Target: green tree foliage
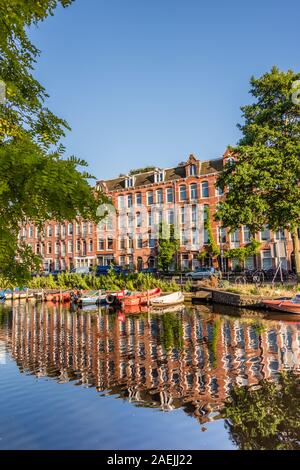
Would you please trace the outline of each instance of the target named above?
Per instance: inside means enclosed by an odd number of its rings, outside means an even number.
[[[104,195],[93,190],[89,183],[91,175],[78,168],[87,166],[86,162],[74,157],[64,158],[64,147],[59,143],[69,126],[64,120],[54,115],[44,104],[47,97],[45,89],[33,76],[33,69],[39,53],[28,37],[28,27],[37,24],[53,13],[58,4],[65,7],[71,4],[71,0],[0,0],[0,80],[5,83],[6,93],[6,100],[0,103],[0,265],[1,273],[12,279],[23,279],[28,273],[28,269],[35,269],[40,258],[34,257],[29,247],[17,239],[20,225],[29,222],[41,227],[45,221],[50,219],[63,220],[71,220],[78,216],[97,221],[96,210],[100,202],[104,202]]]
[[[231,393],[230,398],[226,404],[222,413],[226,421],[226,426],[229,430],[232,441],[242,450],[285,450],[300,449],[300,430],[299,426],[300,412],[299,376],[289,373],[284,373],[279,376],[278,382],[261,381],[259,388],[254,390],[244,387],[235,387]]]
[[[208,207],[204,208],[205,219],[204,224],[204,228],[206,229],[208,236],[208,241],[204,248],[199,254],[199,259],[202,260],[209,256],[212,258],[217,258],[220,254],[220,248],[216,242],[213,235],[213,231],[212,227],[210,211]]]
[[[292,99],[296,81],[300,79],[300,74],[292,71],[283,72],[274,67],[271,71],[258,78],[252,78],[250,92],[254,99],[254,103],[241,107],[245,124],[239,126],[243,136],[236,148],[231,148],[232,154],[236,156],[235,161],[228,162],[218,180],[217,185],[226,191],[226,199],[220,203],[216,217],[226,226],[235,229],[243,225],[248,225],[253,235],[267,223],[273,231],[284,227],[289,230],[293,238],[297,272],[300,274],[300,262],[298,248],[297,228],[300,224],[300,188],[299,184],[300,174],[300,107],[296,100]]]
[[[175,230],[173,225],[167,225],[162,223],[160,224],[159,239],[158,266],[158,267],[164,271],[168,271],[169,268],[174,258],[175,253],[179,250],[179,241],[176,237]]]
[[[243,263],[246,259],[247,257],[255,255],[258,253],[260,245],[262,245],[257,240],[253,239],[248,244],[243,247],[236,248],[230,249],[224,252],[224,256],[231,259],[235,258],[239,260],[239,261]]]

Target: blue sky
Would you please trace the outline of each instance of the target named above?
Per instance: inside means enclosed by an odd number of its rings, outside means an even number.
[[[31,39],[43,51],[36,67],[36,76],[44,85],[51,96],[48,103],[50,109],[67,120],[73,129],[64,142],[68,153],[86,159],[90,166],[90,171],[99,179],[111,178],[135,168],[150,165],[168,167],[186,159],[191,152],[203,160],[220,156],[228,144],[235,144],[239,137],[236,125],[241,119],[240,106],[249,102],[249,79],[251,75],[260,75],[275,65],[284,70],[290,68],[300,71],[299,36],[300,5],[298,0],[252,0],[247,2],[239,0],[212,0],[208,2],[200,0],[77,0],[67,9],[58,8],[55,15],[31,30]]]

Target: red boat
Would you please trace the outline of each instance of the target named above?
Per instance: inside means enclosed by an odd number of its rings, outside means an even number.
[[[271,309],[288,313],[300,314],[300,294],[297,294],[295,297],[288,299],[264,300],[262,302],[266,307]]]
[[[161,289],[159,288],[155,288],[147,291],[134,293],[129,296],[124,297],[122,300],[122,305],[125,309],[127,307],[138,306],[147,305],[149,300],[149,299],[157,297],[161,294]]]

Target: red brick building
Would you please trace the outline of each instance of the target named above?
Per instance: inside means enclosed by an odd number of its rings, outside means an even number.
[[[69,269],[73,267],[116,264],[139,270],[144,268],[157,266],[158,245],[157,240],[160,223],[164,222],[166,227],[174,225],[181,245],[173,264],[184,270],[193,269],[199,265],[199,253],[208,241],[208,234],[204,227],[205,207],[209,208],[214,238],[221,248],[221,253],[230,248],[235,248],[246,245],[249,241],[250,233],[246,226],[231,234],[212,218],[219,200],[224,197],[216,186],[217,178],[227,160],[232,158],[227,150],[222,157],[207,161],[201,161],[192,155],[185,161],[172,168],[156,168],[118,177],[114,179],[97,182],[96,188],[103,190],[111,198],[112,206],[99,207],[99,213],[109,213],[98,226],[87,221],[78,220],[62,223],[48,222],[40,234],[35,226],[27,225],[20,230],[20,239],[31,245],[35,253],[41,255],[45,270]],[[283,268],[291,268],[292,243],[289,234],[283,231],[272,233],[266,228],[255,237],[261,242],[260,254],[247,258],[245,265],[250,268],[261,267],[266,269],[277,266],[280,259]],[[236,265],[238,260],[228,260],[221,256],[212,263],[225,269]],[[204,263],[212,262],[207,258]]]

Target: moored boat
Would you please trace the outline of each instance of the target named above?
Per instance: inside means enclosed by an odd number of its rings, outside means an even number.
[[[146,305],[150,304],[151,299],[155,298],[159,296],[161,292],[161,288],[155,288],[147,291],[141,292],[131,293],[131,295],[127,296],[122,299],[122,305],[124,308],[139,305]]]
[[[175,292],[173,293],[151,299],[150,300],[150,305],[155,308],[165,308],[171,306],[178,305],[184,303],[184,294],[181,292]]]
[[[287,299],[273,299],[263,300],[262,303],[269,309],[283,312],[288,313],[293,313],[300,314],[300,294],[296,294],[293,298]]]
[[[105,304],[106,302],[106,293],[102,294],[101,291],[95,291],[81,295],[77,298],[77,304],[80,306],[92,305],[96,305]]]

